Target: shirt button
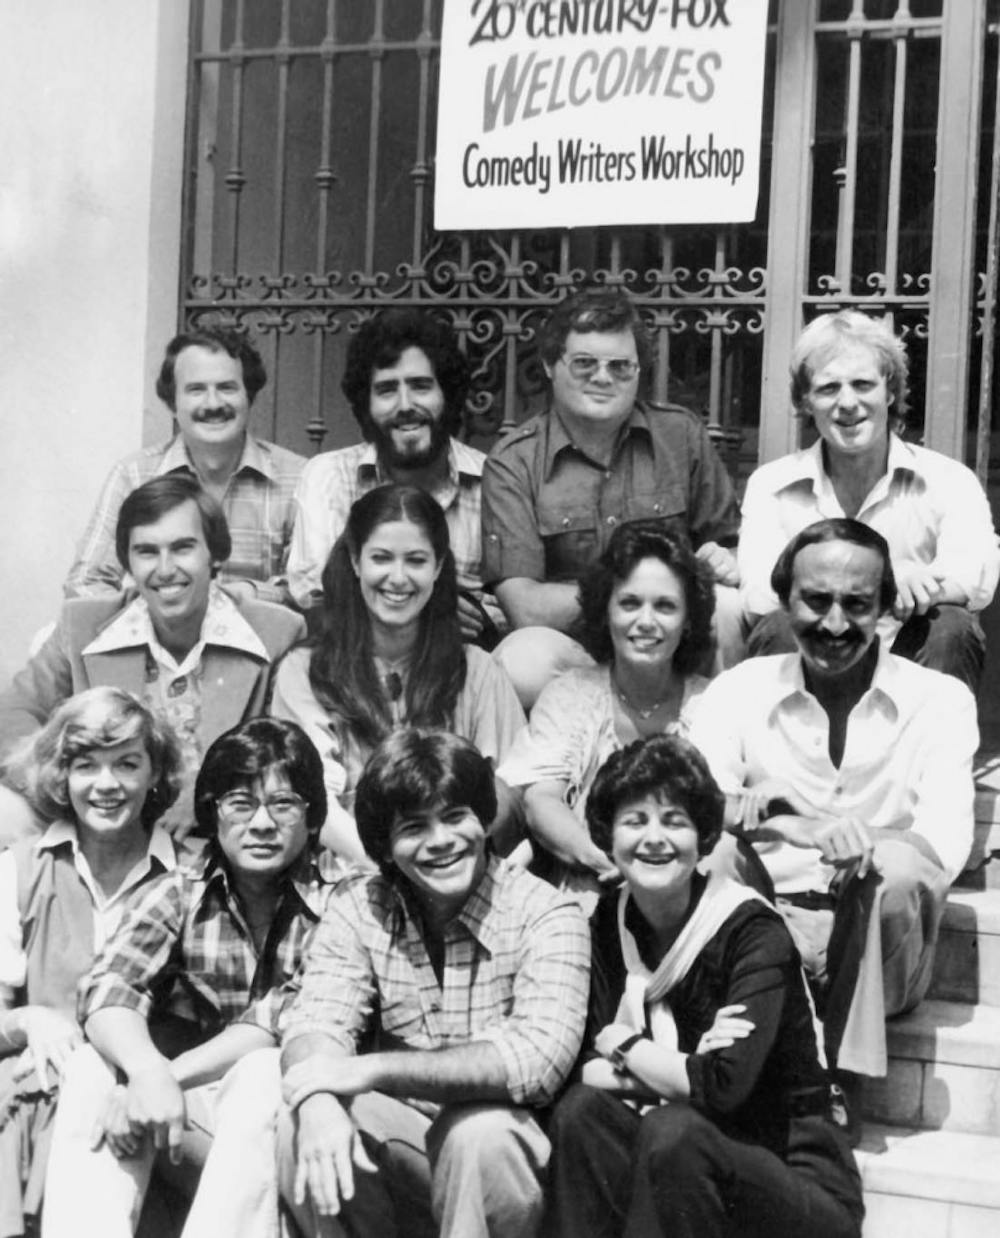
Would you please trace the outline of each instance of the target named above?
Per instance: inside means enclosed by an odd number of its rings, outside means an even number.
[[[662,511],[662,505],[658,503],[653,506],[654,512],[659,513]]]
[[[499,540],[498,535],[494,533],[489,533],[488,537],[491,542],[496,542]]]
[[[608,516],[606,523],[610,526],[615,526],[617,522],[616,518],[613,516]]]
[[[439,1013],[441,1009],[441,1004],[437,1001],[432,1001],[430,1005],[430,1010],[434,1013]]]
[[[564,517],[562,520],[563,527],[567,527],[570,525],[570,521],[569,517]]]

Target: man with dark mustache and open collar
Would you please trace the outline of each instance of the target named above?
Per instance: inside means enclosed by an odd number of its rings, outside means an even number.
[[[887,543],[871,526],[843,517],[815,522],[792,538],[777,561],[770,579],[795,639],[798,652],[753,658],[722,674],[705,692],[690,734],[727,797],[729,828],[752,845],[759,866],[741,875],[777,901],[812,977],[824,1026],[826,1054],[849,1102],[860,1100],[861,1078],[887,1074],[884,1018],[912,1009],[929,985],[939,924],[949,886],[967,859],[973,835],[972,760],[978,744],[975,699],[959,679],[893,654],[877,637],[878,621],[897,596]]]
[[[157,394],[174,416],[175,434],[168,442],[145,448],[119,461],[111,470],[79,545],[63,590],[67,597],[100,596],[120,591],[124,573],[115,551],[115,526],[121,504],[131,491],[154,477],[177,472],[193,476],[222,507],[232,538],[232,552],[219,577],[232,596],[283,604],[291,601],[284,574],[294,516],[293,495],[305,462],[303,457],[249,433],[253,402],[268,381],[260,353],[248,335],[220,327],[201,327],[177,335],[167,345],[156,385]]]
[[[289,558],[289,586],[295,602],[306,612],[322,600],[321,575],[333,545],[344,529],[353,502],[376,487],[392,483],[416,486],[430,494],[444,511],[459,584],[459,613],[463,639],[490,649],[507,624],[497,602],[482,586],[480,512],[484,453],[457,439],[470,386],[470,367],[452,328],[420,310],[390,307],[364,322],[349,342],[341,388],[362,431],[364,442],[318,455],[306,464],[295,498],[296,513]]]

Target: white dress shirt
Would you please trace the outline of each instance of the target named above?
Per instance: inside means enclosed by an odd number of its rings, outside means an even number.
[[[973,840],[973,758],[978,745],[975,699],[959,680],[894,656],[882,647],[871,685],[849,714],[843,759],[838,769],[829,756],[829,717],[804,684],[801,656],[790,654],[753,658],[720,675],[706,689],[692,725],[690,740],[703,752],[722,791],[733,794],[773,777],[787,781],[819,810],[840,818],[855,818],[874,831],[914,831],[932,846],[950,880],[962,870]],[[782,840],[754,844],[780,893],[827,889],[833,873],[815,848],[795,848]]]
[[[969,609],[979,611],[991,602],[1000,574],[1000,556],[987,497],[973,472],[949,457],[890,435],[887,469],[862,504],[856,518],[879,532],[887,540],[893,562],[919,561],[958,583],[967,592]],[[743,607],[748,614],[763,615],[777,608],[778,602],[770,586],[770,574],[781,551],[793,536],[817,520],[846,516],[823,466],[822,439],[811,447],[759,467],[749,478],[743,503],[738,553]],[[890,645],[901,624],[889,613],[879,619],[879,636]]]

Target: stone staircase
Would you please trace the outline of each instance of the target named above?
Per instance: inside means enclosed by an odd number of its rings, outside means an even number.
[[[889,1074],[867,1088],[865,1135],[858,1153],[867,1209],[863,1238],[998,1238],[1000,1234],[1000,755],[981,760],[976,771],[976,840],[967,868],[951,893],[943,924],[929,997],[912,1013],[889,1022]]]

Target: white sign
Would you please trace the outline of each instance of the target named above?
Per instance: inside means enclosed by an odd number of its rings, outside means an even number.
[[[758,192],[767,0],[444,0],[435,182],[435,226],[439,229],[488,229],[615,224],[747,221],[755,217]]]

